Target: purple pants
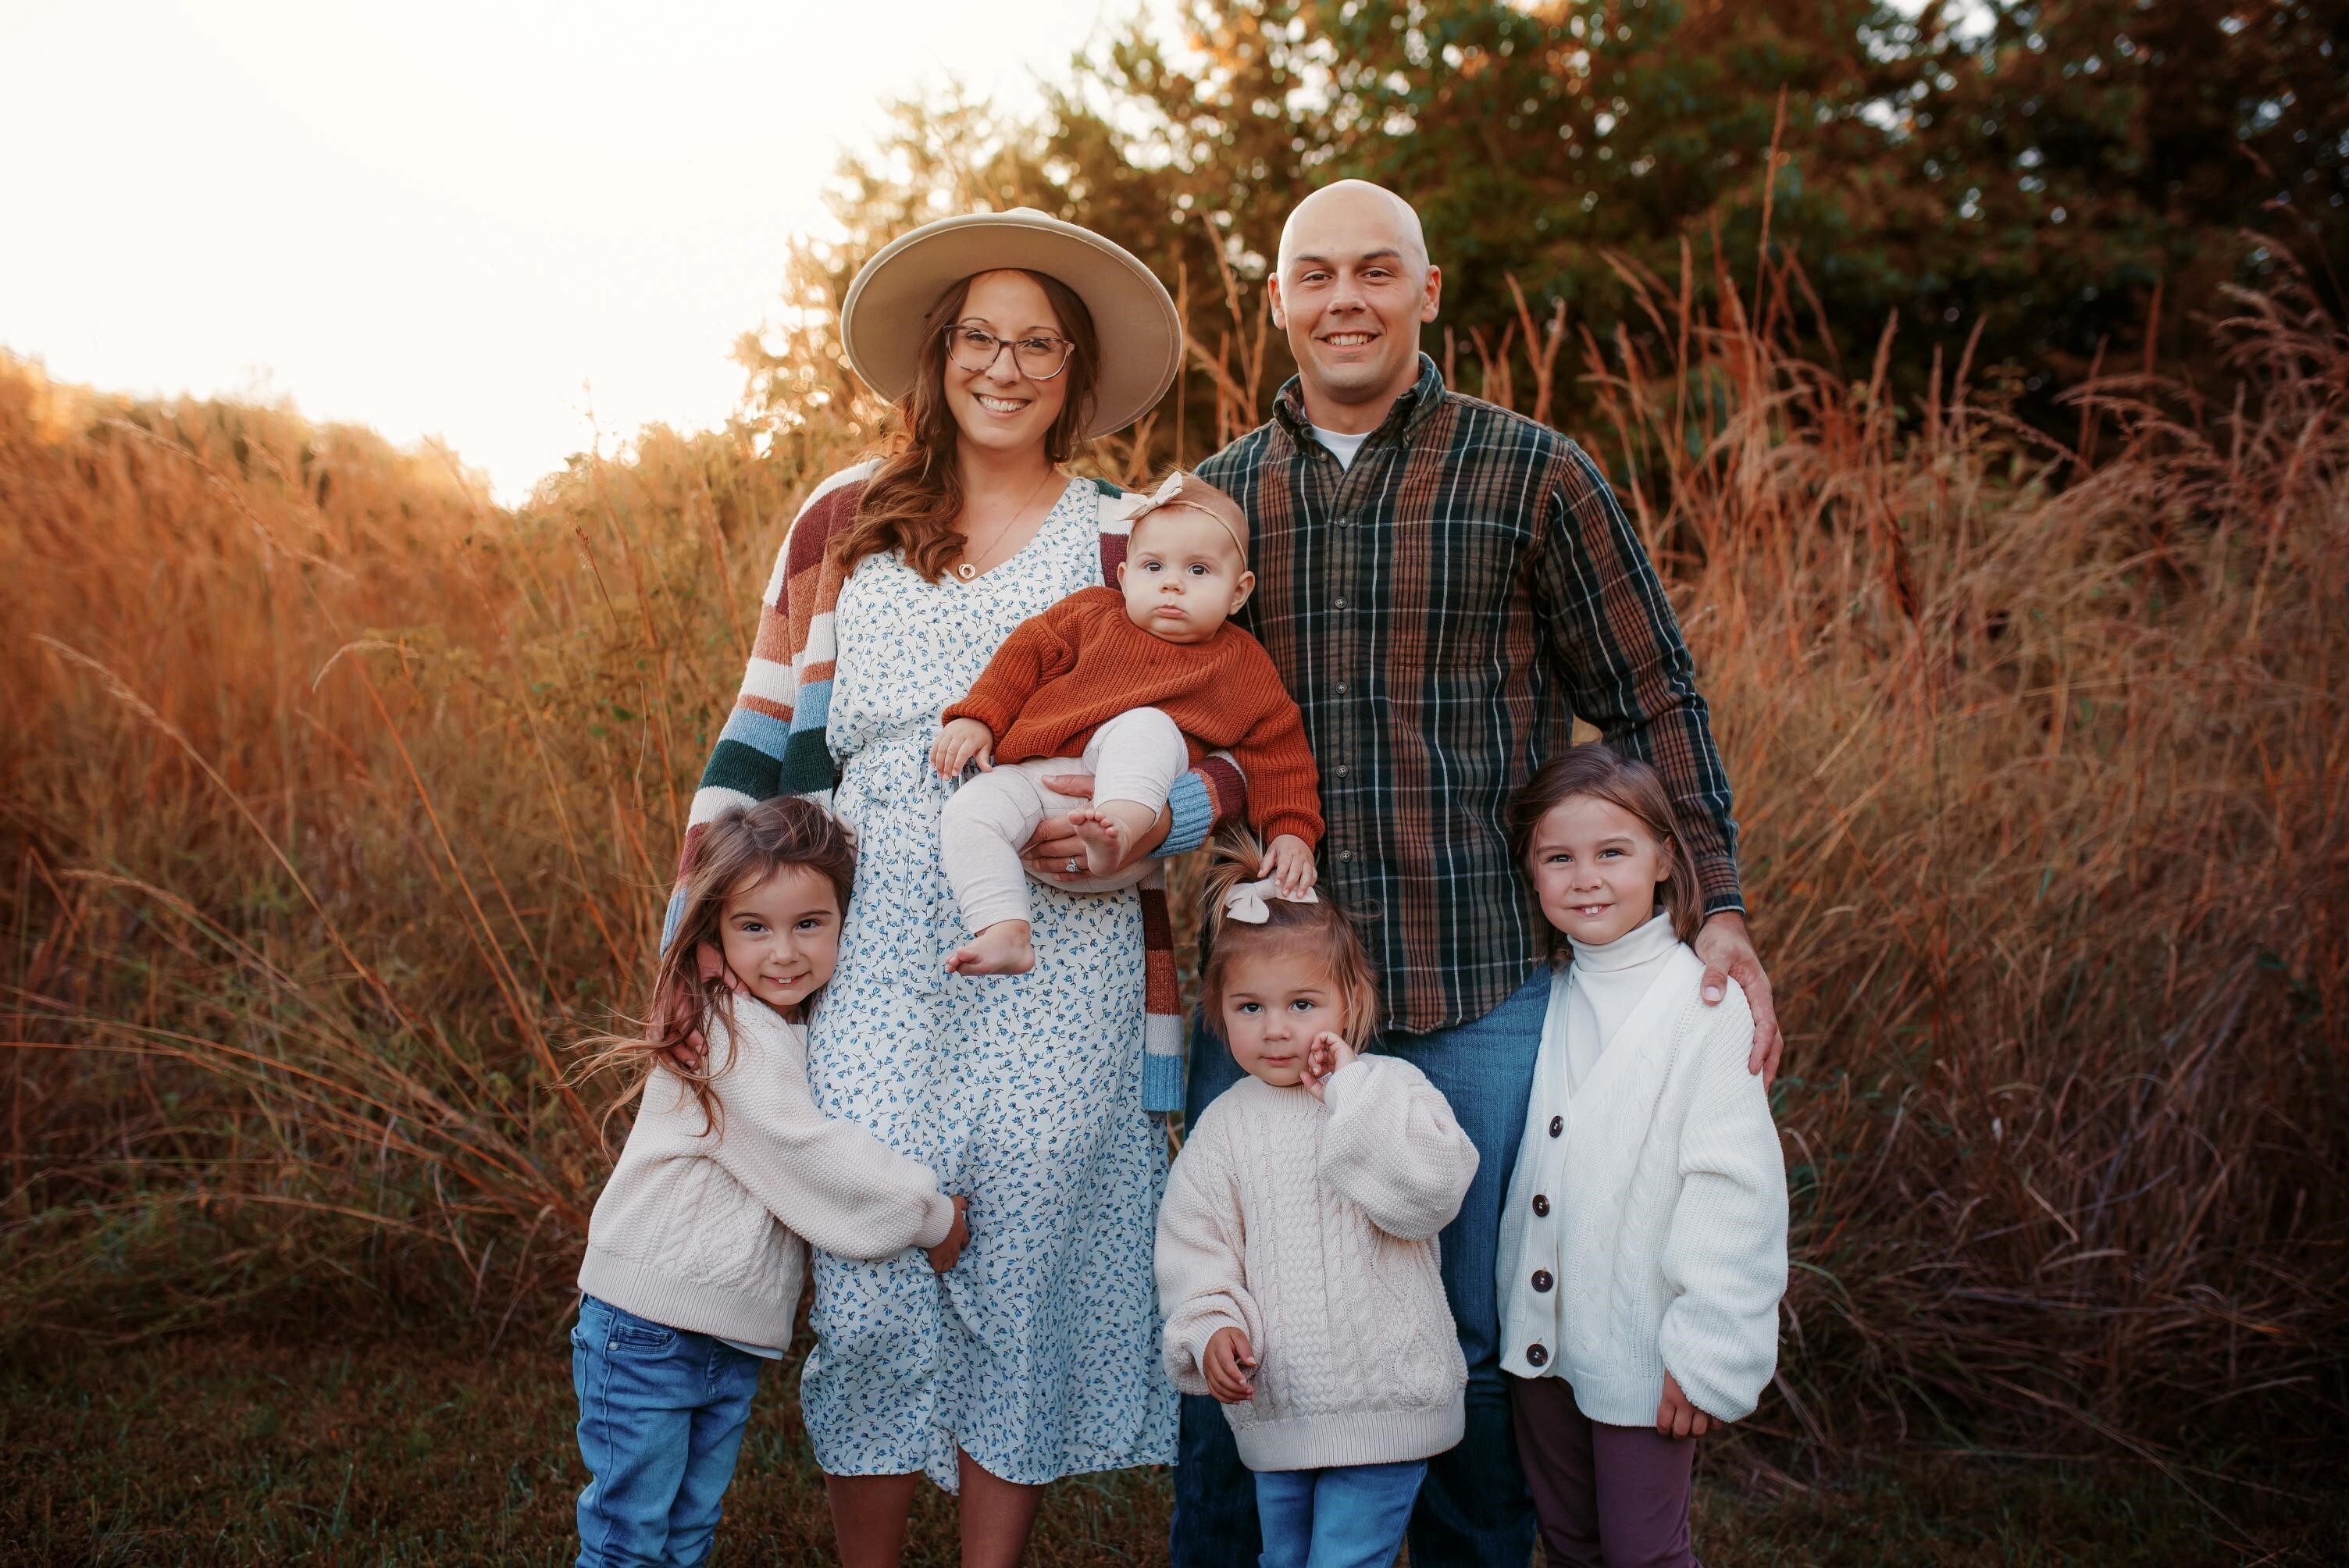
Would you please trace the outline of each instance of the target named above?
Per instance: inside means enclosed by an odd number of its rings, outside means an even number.
[[[1699,1568],[1691,1545],[1689,1517],[1694,1441],[1662,1438],[1652,1429],[1596,1423],[1579,1412],[1568,1385],[1557,1377],[1529,1379],[1506,1375],[1513,1423],[1547,1561],[1556,1568]]]

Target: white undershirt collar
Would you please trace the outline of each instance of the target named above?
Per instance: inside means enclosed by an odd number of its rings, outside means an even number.
[[[1352,460],[1371,432],[1350,434],[1334,431],[1312,423],[1309,428],[1318,440],[1336,456],[1343,470],[1350,469]]]

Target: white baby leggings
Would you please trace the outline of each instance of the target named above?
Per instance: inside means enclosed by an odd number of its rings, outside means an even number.
[[[1160,710],[1146,707],[1128,711],[1101,724],[1078,758],[1043,758],[998,766],[964,781],[947,801],[941,820],[940,857],[968,928],[974,933],[1006,920],[1030,921],[1031,905],[1019,851],[1046,817],[1076,808],[1080,800],[1044,789],[1041,779],[1062,773],[1089,772],[1094,776],[1093,801],[1129,801],[1160,812],[1174,783],[1189,766],[1189,747],[1174,721]],[[1146,856],[1111,878],[1055,884],[1076,891],[1102,891],[1133,885],[1147,875],[1154,862]]]

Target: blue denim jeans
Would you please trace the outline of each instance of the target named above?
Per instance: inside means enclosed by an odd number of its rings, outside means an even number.
[[[1423,1460],[1255,1474],[1257,1504],[1264,1543],[1259,1568],[1392,1568],[1428,1465]]]
[[[1524,1568],[1531,1554],[1536,1529],[1500,1370],[1495,1259],[1500,1215],[1522,1134],[1551,980],[1545,968],[1485,1017],[1446,1031],[1386,1037],[1377,1048],[1418,1066],[1442,1093],[1479,1153],[1479,1169],[1456,1218],[1439,1236],[1441,1274],[1468,1368],[1466,1430],[1460,1445],[1431,1460],[1407,1532],[1413,1568]],[[1174,1568],[1221,1568],[1254,1561],[1262,1547],[1249,1473],[1241,1463],[1220,1407],[1208,1396],[1183,1398],[1170,1548]],[[1186,1091],[1186,1126],[1243,1074],[1217,1036],[1195,1018]]]
[[[709,1336],[661,1326],[585,1295],[572,1336],[574,1386],[581,1411],[576,1438],[591,1479],[578,1501],[579,1568],[700,1564],[709,1556],[724,1492],[735,1469],[761,1360]]]

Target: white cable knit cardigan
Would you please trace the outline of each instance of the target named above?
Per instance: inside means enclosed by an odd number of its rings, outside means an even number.
[[[1241,1329],[1257,1357],[1252,1399],[1224,1407],[1244,1464],[1261,1471],[1408,1461],[1451,1449],[1464,1433],[1465,1367],[1439,1275],[1436,1234],[1454,1215],[1477,1167],[1477,1154],[1440,1093],[1413,1065],[1390,1057],[1363,1057],[1326,1081],[1326,1107],[1302,1088],[1278,1088],[1247,1077],[1207,1108],[1173,1168],[1160,1217],[1155,1255],[1169,1377],[1185,1393],[1208,1393],[1200,1367],[1209,1339],[1225,1326]]]
[[[1526,1130],[1503,1214],[1496,1262],[1504,1369],[1521,1377],[1557,1377],[1570,1383],[1580,1412],[1604,1425],[1652,1427],[1668,1369],[1697,1408],[1727,1421],[1749,1415],[1775,1370],[1778,1305],[1786,1284],[1787,1201],[1783,1154],[1764,1089],[1746,1067],[1754,1024],[1748,1004],[1733,981],[1721,1004],[1707,1008],[1699,995],[1703,963],[1680,945],[1575,1093],[1566,1087],[1568,974],[1554,979]]]
[[[943,1241],[954,1223],[952,1203],[931,1170],[890,1150],[860,1126],[823,1117],[812,1103],[807,1079],[805,1031],[753,997],[737,996],[733,1029],[714,1011],[705,1026],[722,1118],[713,1134],[685,1081],[663,1065],[655,1067],[622,1154],[595,1207],[579,1282],[582,1290],[652,1322],[752,1345],[787,1348],[806,1273],[808,1243],[849,1258],[875,1259]]]

